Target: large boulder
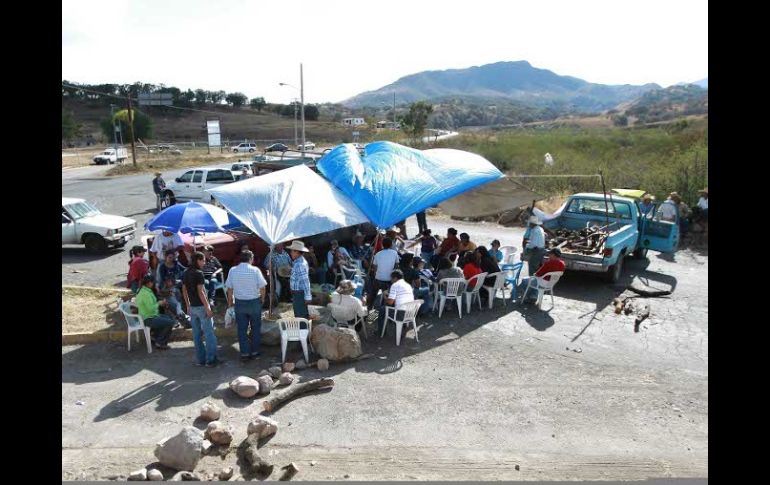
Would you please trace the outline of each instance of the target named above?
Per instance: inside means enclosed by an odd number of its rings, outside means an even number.
[[[312,345],[317,353],[321,356],[331,361],[337,361],[358,358],[362,353],[362,349],[360,337],[353,329],[345,328],[333,328],[323,324],[313,327],[310,338]]]
[[[260,388],[259,383],[257,380],[244,376],[239,376],[230,383],[230,388],[241,397],[246,398],[254,397],[258,393]]]
[[[157,443],[154,453],[160,463],[171,468],[182,471],[193,471],[201,457],[202,443],[204,438],[201,430],[191,426],[187,426],[175,436],[165,438]]]
[[[270,346],[276,346],[280,345],[280,330],[276,323],[271,324],[263,321],[260,344]]]

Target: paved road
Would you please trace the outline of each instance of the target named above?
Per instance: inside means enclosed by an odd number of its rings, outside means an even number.
[[[280,467],[294,460],[300,466],[302,479],[370,479],[593,480],[708,476],[708,256],[685,249],[672,257],[651,253],[649,260],[627,262],[625,284],[634,276],[657,286],[675,288],[672,297],[649,300],[653,311],[636,334],[632,316],[614,315],[610,301],[621,289],[604,283],[595,275],[568,273],[557,284],[555,308],[545,311],[509,304],[458,317],[450,308],[441,319],[431,316],[421,318],[420,343],[415,342],[411,331],[400,347],[394,347],[392,329],[382,341],[371,328],[365,350],[376,357],[353,364],[333,364],[326,374],[335,378],[334,390],[292,401],[274,415],[281,427],[276,437],[263,448],[264,456]],[[235,428],[235,446],[245,437],[246,424],[261,408],[260,402],[236,399],[223,385],[239,375],[251,375],[281,358],[279,347],[265,347],[262,359],[242,366],[237,360],[237,343],[223,340],[219,353],[230,362],[218,369],[199,369],[190,365],[193,353],[190,343],[174,342],[170,351],[146,354],[140,345],[128,354],[123,343],[62,347],[62,479],[105,479],[154,462],[153,443],[194,422],[201,404],[211,398],[224,408],[223,419]],[[79,174],[63,176],[63,194],[84,196],[110,212],[133,216],[142,223],[151,215],[150,175],[108,179],[97,178],[95,169],[85,169]],[[62,281],[107,286],[124,278],[128,251],[97,257],[74,249],[63,251]],[[487,244],[495,237],[518,247],[522,231],[481,223],[475,224],[428,218],[437,233],[452,225],[471,234],[476,243]],[[211,471],[236,463],[232,451],[224,461],[207,456],[197,468]],[[298,348],[290,347],[288,360],[298,359]],[[303,376],[314,377],[320,373],[310,369]]]

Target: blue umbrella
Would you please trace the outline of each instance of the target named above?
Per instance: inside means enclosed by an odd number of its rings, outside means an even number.
[[[173,232],[200,234],[208,232],[222,232],[226,229],[222,226],[227,226],[231,221],[226,211],[211,204],[190,202],[173,205],[163,210],[145,224],[145,230],[163,230]]]

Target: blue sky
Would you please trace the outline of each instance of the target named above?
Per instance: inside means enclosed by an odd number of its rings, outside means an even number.
[[[306,102],[338,101],[389,84],[402,76],[425,70],[461,68],[501,61],[528,60],[533,66],[599,83],[612,84],[639,84],[654,82],[666,86],[679,82],[698,80],[708,76],[708,9],[706,0],[535,1],[503,0],[444,1],[422,0],[219,0],[215,2],[198,0],[62,0],[62,79],[87,83],[141,81],[187,88],[219,89],[244,92],[249,97],[263,96],[271,102],[287,102],[299,95],[291,88],[278,86],[279,81],[299,86],[299,63],[303,62]]]

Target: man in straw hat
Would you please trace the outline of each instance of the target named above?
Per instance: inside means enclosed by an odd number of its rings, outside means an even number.
[[[656,213],[655,219],[670,222],[675,222],[678,214],[678,205],[681,200],[677,192],[671,192],[666,200],[665,200]]]
[[[646,193],[642,196],[642,200],[639,205],[642,215],[645,216],[651,212],[654,207],[654,202],[653,204],[654,197],[650,193]]]
[[[307,261],[302,254],[308,251],[302,241],[295,240],[286,249],[293,261],[292,270],[290,277],[290,291],[291,289],[294,316],[298,318],[309,318],[309,313],[308,306],[312,299],[312,295],[309,274],[309,269]]]
[[[162,208],[161,205],[162,195],[165,189],[166,185],[163,179],[162,180],[161,172],[155,172],[155,178],[152,179],[153,190],[156,196],[156,207],[159,212]]]
[[[356,317],[365,317],[368,313],[367,309],[361,300],[353,296],[357,286],[350,280],[345,279],[340,282],[335,294],[332,294],[330,311],[333,319],[341,324],[346,324],[352,327],[356,322]],[[359,331],[362,329],[356,326],[355,330]]]
[[[528,220],[529,227],[524,236],[523,245],[525,258],[528,262],[528,268],[529,276],[534,275],[541,265],[545,254],[545,233],[542,227],[542,223],[537,216],[533,215]]]
[[[700,197],[698,201],[696,206],[693,211],[694,215],[700,220],[708,221],[708,188],[704,188],[703,190],[699,191]]]

